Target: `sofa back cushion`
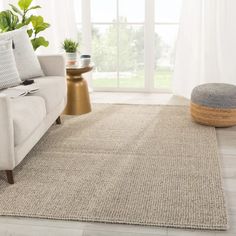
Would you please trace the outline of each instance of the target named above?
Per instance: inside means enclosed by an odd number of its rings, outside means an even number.
[[[27,32],[27,27],[24,27],[17,30],[12,31],[0,34],[0,41],[11,40],[13,41],[13,50],[15,58],[16,64],[19,74],[20,78],[22,81],[36,77],[39,77],[44,75],[37,57],[35,53]]]
[[[17,69],[13,52],[12,47],[12,41],[8,40],[9,41],[0,41],[0,89],[4,89],[10,87],[16,86],[20,84],[21,82]]]

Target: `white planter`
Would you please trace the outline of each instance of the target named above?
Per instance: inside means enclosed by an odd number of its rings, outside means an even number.
[[[76,65],[77,61],[77,52],[75,53],[66,53],[67,60],[67,64],[68,66],[72,66]]]

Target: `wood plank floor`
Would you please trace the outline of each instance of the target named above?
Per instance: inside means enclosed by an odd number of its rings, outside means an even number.
[[[236,127],[233,128],[219,129],[217,131],[219,147],[222,159],[223,175],[223,179],[227,202],[229,211],[230,229],[226,232],[199,231],[195,230],[188,230],[172,229],[152,227],[146,227],[123,225],[102,224],[92,223],[86,223],[63,221],[29,219],[12,217],[0,217],[0,236],[155,236],[232,236],[236,236]],[[91,100],[96,103],[116,103],[139,104],[164,104],[183,105],[188,104],[188,101],[182,98],[173,96],[169,94],[154,94],[132,93],[91,93]]]

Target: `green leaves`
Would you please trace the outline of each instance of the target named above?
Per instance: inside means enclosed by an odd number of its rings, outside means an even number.
[[[34,50],[38,50],[36,49],[39,48],[41,46],[48,47],[49,43],[44,37],[37,37],[39,38],[35,38],[31,40]]]
[[[79,46],[79,44],[71,39],[65,39],[62,45],[62,48],[68,53],[75,53],[77,50]]]
[[[15,13],[19,14],[21,16],[25,16],[23,15],[29,11],[39,9],[42,7],[38,5],[30,7],[30,4],[27,8],[23,8],[23,10],[20,6],[20,9],[13,5],[14,4],[9,4],[9,5]],[[28,5],[24,5],[25,7]],[[18,4],[19,6],[19,3]]]
[[[36,6],[30,7],[27,11],[38,9],[40,9],[42,7],[38,5]]]
[[[48,23],[45,23],[43,17],[39,16],[31,16],[31,22],[34,28],[35,34],[39,34],[38,33],[45,30],[46,29],[50,26]]]
[[[28,9],[31,4],[33,0],[20,0],[18,3],[19,6],[21,10],[25,11],[28,10]]]
[[[33,29],[29,29],[28,31],[27,29],[27,32],[30,38],[32,37],[33,33]]]
[[[38,34],[43,31],[50,27],[50,24],[46,23],[43,18],[42,16],[30,15],[29,17],[29,12],[33,10],[35,10],[41,8],[39,5],[31,6],[33,0],[19,0],[18,2],[18,6],[12,5],[14,4],[8,4],[11,8],[11,10],[0,12],[0,32],[5,32],[15,30],[27,25],[30,27],[27,31],[28,34],[31,39],[32,44],[35,50],[41,46],[47,47],[50,43],[43,37],[38,37]]]
[[[19,18],[15,15],[9,10],[4,11],[0,12],[0,28],[1,32],[5,32],[15,30],[17,27],[18,21],[19,23]]]
[[[19,15],[23,16],[23,14],[17,7],[12,4],[9,4],[9,5],[15,13],[19,14]]]

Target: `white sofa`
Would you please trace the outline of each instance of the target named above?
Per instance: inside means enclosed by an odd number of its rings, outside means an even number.
[[[0,95],[0,129],[1,133],[0,136],[0,170],[6,171],[8,181],[10,184],[14,184],[13,173],[13,169],[19,164],[55,121],[60,125],[60,116],[66,106],[67,98],[66,71],[64,57],[61,55],[52,55],[50,56],[39,56],[39,60],[44,73],[46,77],[34,78],[35,81],[39,87],[39,91],[34,94],[19,98],[11,99],[4,94]]]

